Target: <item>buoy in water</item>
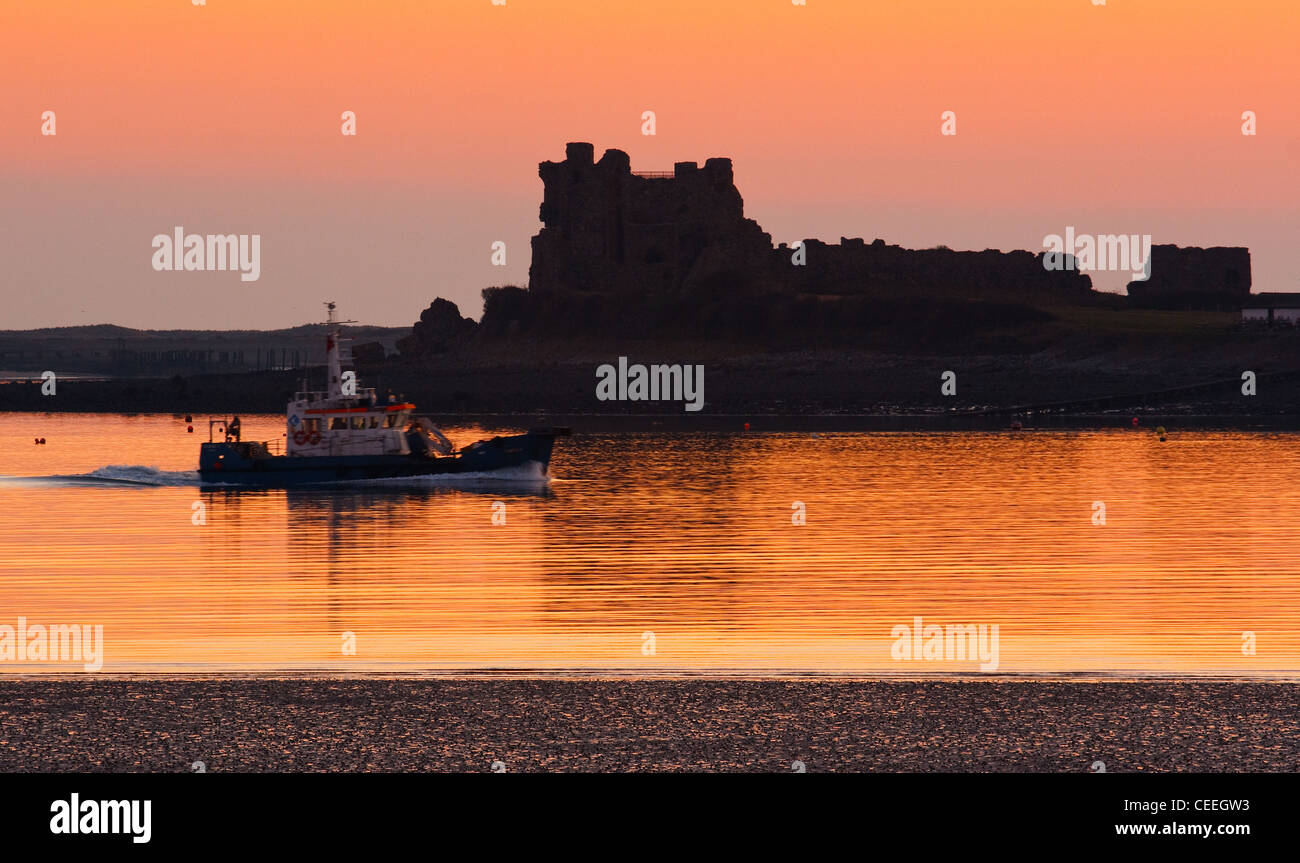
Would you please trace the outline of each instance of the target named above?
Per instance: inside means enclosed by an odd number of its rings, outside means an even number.
[[[1016,431],[1022,430],[1023,427],[1021,422],[1018,420],[1016,420],[1011,423],[1010,428],[1011,430]]]
[[[1132,427],[1137,428],[1139,425],[1139,417],[1133,417],[1131,421]]]
[[[192,415],[186,414],[188,415],[185,415],[184,419],[187,424],[191,424],[193,422]]]
[[[1162,425],[1156,428],[1156,432],[1160,441],[1166,441],[1166,430]]]
[[[188,425],[190,426],[187,426],[187,433],[193,433],[194,429],[192,425]]]
[[[744,430],[749,431],[750,429],[750,423],[746,422],[743,424]]]

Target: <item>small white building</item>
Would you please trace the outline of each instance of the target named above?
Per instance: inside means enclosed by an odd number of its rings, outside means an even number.
[[[1288,293],[1273,292],[1267,293],[1252,294],[1241,309],[1243,323],[1253,323],[1295,325],[1300,321],[1300,293]]]

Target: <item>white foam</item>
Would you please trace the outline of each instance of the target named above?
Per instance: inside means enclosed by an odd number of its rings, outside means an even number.
[[[133,485],[155,487],[168,487],[194,485],[199,481],[197,471],[166,471],[155,467],[132,465],[115,465],[103,467],[87,473],[67,475],[29,476],[0,476],[0,482],[11,484],[40,485]]]
[[[134,465],[112,465],[100,468],[85,474],[56,478],[65,480],[131,484],[153,486],[175,486],[192,485],[198,483],[198,471],[166,471],[155,467]]]
[[[133,465],[110,465],[82,474],[42,476],[0,477],[5,483],[79,485],[132,485],[154,487],[171,487],[197,485],[201,483],[198,471],[168,471],[149,466]],[[550,479],[539,462],[532,461],[522,465],[490,471],[398,477],[347,480],[333,480],[302,485],[327,486],[385,486],[444,487],[467,486],[484,483],[510,483],[538,485],[548,483]],[[217,483],[203,483],[203,485],[227,485],[233,488],[248,488],[240,483]]]

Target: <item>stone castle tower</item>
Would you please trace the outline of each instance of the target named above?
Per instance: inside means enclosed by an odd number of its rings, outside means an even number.
[[[538,170],[545,188],[539,216],[544,226],[533,239],[529,289],[539,295],[561,290],[644,295],[706,288],[711,281],[757,278],[768,264],[772,249],[771,237],[743,213],[743,201],[733,181],[731,160],[722,158],[707,159],[702,169],[694,162],[677,162],[672,173],[632,173],[627,153],[611,148],[595,163],[592,143],[569,143],[564,162],[542,162]]]

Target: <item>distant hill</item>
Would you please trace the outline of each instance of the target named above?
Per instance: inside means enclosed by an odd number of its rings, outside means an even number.
[[[109,324],[93,325],[0,331],[0,368],[26,373],[50,370],[66,374],[89,373],[146,377],[285,369],[324,364],[325,358],[325,325],[312,323],[278,330],[141,330]],[[363,325],[348,327],[347,332],[357,353],[377,359],[395,350],[397,341],[411,332],[406,328]]]
[[[21,330],[0,330],[0,338],[37,339],[57,337],[78,338],[161,338],[167,339],[184,338],[231,338],[291,336],[321,336],[326,332],[325,324],[305,324],[294,327],[271,330],[192,330],[180,329],[164,330],[138,329],[109,324],[96,324]],[[360,336],[380,338],[399,338],[408,333],[408,328],[371,325],[350,325],[347,332]]]

